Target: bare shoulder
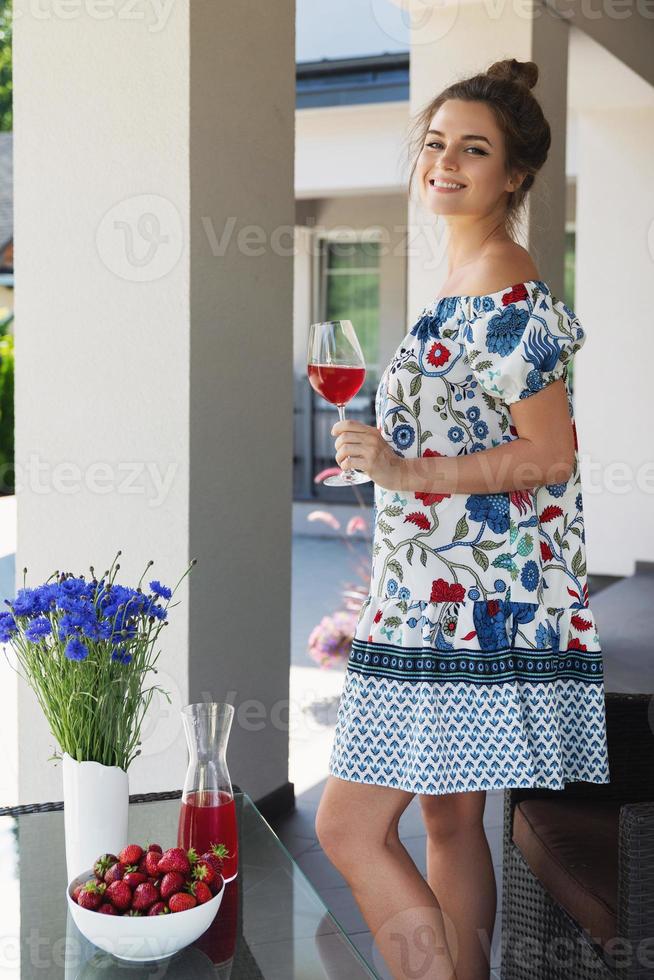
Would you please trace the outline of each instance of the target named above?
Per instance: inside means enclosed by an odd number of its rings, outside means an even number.
[[[475,288],[470,288],[469,294],[483,295],[501,290],[505,287],[519,283],[540,278],[537,267],[526,249],[516,243],[500,243],[491,250],[476,264],[470,274],[470,284]]]

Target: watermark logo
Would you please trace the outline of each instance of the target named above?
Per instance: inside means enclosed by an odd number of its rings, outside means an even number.
[[[101,260],[108,269],[121,279],[134,282],[150,282],[161,278],[169,273],[177,264],[183,251],[184,237],[181,216],[176,206],[167,198],[157,195],[137,195],[119,202],[111,207],[102,218],[96,233],[96,246]]]

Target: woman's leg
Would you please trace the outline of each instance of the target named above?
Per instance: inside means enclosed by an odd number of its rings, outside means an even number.
[[[401,815],[415,794],[393,788],[350,781],[329,775],[320,803],[315,824],[317,836],[327,856],[347,881],[364,918],[374,936],[375,944],[397,980],[457,980],[449,947],[442,913],[432,891],[397,836],[397,825]]]
[[[445,914],[455,927],[458,943],[457,974],[460,980],[488,980],[490,968],[490,950],[496,913],[497,893],[492,859],[483,824],[486,791],[436,795],[420,794],[420,801],[427,832],[427,879]]]

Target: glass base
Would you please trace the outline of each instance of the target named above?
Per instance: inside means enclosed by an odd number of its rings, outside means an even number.
[[[345,486],[372,482],[371,478],[364,473],[354,469],[349,469],[344,471],[343,475],[339,475],[327,477],[322,481],[324,485],[335,486]],[[345,475],[346,473],[352,475]]]

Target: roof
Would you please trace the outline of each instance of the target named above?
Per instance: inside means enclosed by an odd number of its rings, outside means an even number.
[[[337,59],[322,59],[318,61],[296,63],[296,108],[392,101],[409,101],[409,51],[353,58]]]

